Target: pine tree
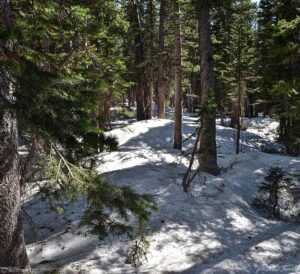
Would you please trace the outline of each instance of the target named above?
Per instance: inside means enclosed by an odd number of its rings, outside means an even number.
[[[200,171],[208,172],[215,175],[219,173],[219,169],[217,163],[216,133],[216,120],[215,122],[216,114],[215,87],[213,71],[213,57],[210,27],[210,15],[211,3],[208,1],[204,1],[198,5],[199,39],[200,56],[201,64],[200,66],[201,70],[201,108],[202,106],[201,117],[200,144],[198,154]]]
[[[257,39],[258,73],[259,77],[258,81],[259,91],[259,100],[258,102],[261,106],[264,114],[268,114],[272,104],[269,100],[269,91],[272,85],[274,74],[274,67],[276,67],[276,61],[272,58],[271,53],[272,49],[273,41],[274,28],[277,21],[277,17],[275,8],[277,0],[263,0],[259,2],[259,7],[257,15]]]
[[[160,118],[164,119],[165,117],[165,100],[166,94],[165,63],[165,28],[166,4],[166,0],[161,0],[160,2],[159,23],[159,49],[158,70],[158,118]]]
[[[233,125],[237,128],[236,137],[236,153],[238,154],[240,150],[240,146],[239,145],[240,141],[241,121],[243,112],[243,106],[247,98],[247,94],[251,92],[252,84],[255,79],[255,52],[254,43],[255,39],[253,26],[255,11],[254,6],[250,0],[246,0],[244,1],[237,1],[233,6],[230,40],[229,44],[230,52],[230,60],[229,65],[232,79],[231,88],[231,95],[233,106],[234,117],[236,117],[236,125]]]
[[[200,95],[198,91],[200,90],[200,69],[199,44],[198,29],[194,27],[197,23],[197,15],[194,6],[188,1],[182,1],[181,3],[182,12],[184,15],[184,24],[182,24],[182,58],[183,80],[183,107],[187,109],[190,112],[194,112],[199,105],[199,101]]]
[[[271,55],[276,61],[276,65],[274,68],[274,73],[273,84],[270,90],[270,93],[279,112],[280,122],[280,140],[286,145],[288,153],[295,156],[300,155],[300,142],[299,138],[300,122],[300,97],[299,93],[300,87],[300,79],[299,75],[300,59],[299,49],[300,37],[299,35],[300,31],[300,4],[296,1],[278,1],[276,7],[276,13],[278,17],[278,21],[275,27],[274,34],[274,38]]]
[[[229,112],[231,106],[230,101],[231,103],[230,96],[229,96],[233,79],[231,73],[231,68],[229,64],[231,59],[230,42],[233,9],[232,8],[232,3],[229,2],[215,9],[212,15],[212,37],[214,56],[215,66],[215,70],[214,68],[216,82],[215,84],[216,96],[218,108],[221,118],[221,124],[224,124],[224,115]]]
[[[15,78],[12,70],[7,66],[1,66],[0,69],[0,134],[0,156],[1,160],[0,169],[0,218],[1,222],[0,235],[0,273],[20,273],[30,270],[29,261],[26,252],[22,227],[21,214],[20,184],[19,171],[19,161],[17,153],[18,147],[18,128],[16,112],[13,108],[16,102],[15,91],[17,87]],[[9,0],[4,0],[0,2],[0,20],[2,33],[9,33],[14,28],[12,19],[11,4]],[[14,49],[14,41],[7,35],[0,39],[0,51],[1,59],[9,60]]]
[[[178,0],[172,0],[173,9],[174,17],[174,56],[175,78],[175,123],[174,140],[173,147],[176,149],[182,149],[182,75],[181,52],[181,30],[180,23],[181,25],[180,16],[180,8]]]
[[[131,20],[132,30],[134,33],[134,47],[136,74],[135,78],[136,90],[137,115],[137,120],[146,120],[145,105],[145,89],[144,91],[145,85],[144,62],[144,42],[140,12],[139,1],[135,0],[130,0]]]
[[[269,169],[264,181],[259,188],[259,192],[267,196],[262,198],[264,203],[267,207],[271,216],[275,218],[280,219],[281,216],[280,211],[280,205],[279,203],[282,198],[282,192],[289,189],[293,184],[291,178],[286,177],[286,172],[281,168],[277,166],[273,166]]]
[[[127,231],[126,221],[130,212],[142,222],[147,220],[154,201],[150,196],[140,195],[126,188],[119,188],[109,184],[100,178],[94,169],[95,157],[99,151],[116,149],[116,140],[105,135],[101,115],[105,98],[113,98],[117,100],[128,87],[124,77],[125,66],[122,51],[122,38],[125,34],[127,24],[124,20],[120,6],[113,1],[78,1],[74,2],[54,1],[36,1],[15,0],[9,13],[9,1],[1,1],[1,8],[6,11],[1,13],[1,54],[4,58],[0,60],[1,84],[1,123],[6,122],[1,127],[1,157],[7,165],[1,165],[1,188],[8,184],[7,192],[1,190],[0,213],[7,226],[2,226],[0,230],[1,245],[0,267],[11,267],[24,268],[28,266],[20,220],[20,191],[19,176],[23,171],[23,162],[18,165],[17,158],[17,131],[30,147],[35,147],[35,162],[30,164],[39,168],[34,172],[50,178],[41,189],[42,193],[56,202],[56,209],[63,210],[61,198],[65,197],[71,201],[78,195],[86,195],[89,202],[85,220],[92,228],[96,220],[90,217],[98,218],[96,231],[105,235],[112,229],[121,232]],[[116,209],[119,214],[119,220],[113,220],[105,209]],[[11,14],[13,25],[6,24],[7,14]],[[28,183],[30,179],[29,173],[23,181]]]
[[[152,119],[152,104],[154,92],[154,72],[155,66],[154,68],[155,52],[155,34],[156,29],[155,20],[155,5],[154,0],[149,0],[147,7],[146,20],[146,27],[145,32],[146,36],[145,39],[146,63],[146,67],[147,75],[146,73],[147,81],[147,86],[145,90],[145,105],[146,119]]]
[[[258,41],[260,56],[260,70],[261,78],[259,85],[261,91],[260,97],[279,117],[280,124],[279,133],[280,141],[286,145],[287,152],[295,156],[299,155],[299,87],[299,75],[298,70],[300,62],[298,49],[299,41],[299,3],[292,1],[262,1],[259,13],[259,24]]]

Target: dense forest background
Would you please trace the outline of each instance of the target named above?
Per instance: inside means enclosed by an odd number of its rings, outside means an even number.
[[[115,209],[124,220],[128,219],[129,212],[138,217],[140,227],[148,221],[150,212],[156,208],[153,197],[139,194],[127,187],[116,187],[106,182],[95,172],[96,155],[103,151],[113,151],[117,149],[117,141],[104,133],[114,128],[114,117],[135,118],[139,121],[166,117],[166,109],[171,108],[175,110],[174,117],[175,124],[173,145],[174,149],[182,149],[182,111],[191,112],[200,119],[199,136],[200,144],[197,148],[200,170],[216,175],[220,173],[217,161],[216,132],[216,118],[221,119],[222,126],[229,117],[230,126],[236,130],[235,151],[240,154],[240,138],[244,118],[271,117],[279,121],[278,141],[285,146],[287,154],[300,157],[300,5],[298,0],[261,0],[258,4],[248,0],[217,1],[155,0],[106,1],[96,0],[81,1],[45,0],[0,0],[0,78],[1,82],[0,97],[0,221],[4,224],[0,229],[0,267],[26,268],[29,264],[26,254],[20,218],[21,204],[21,193],[27,184],[40,178],[48,179],[41,189],[45,197],[54,196],[54,209],[63,212],[62,196],[74,201],[77,195],[87,195],[89,202],[83,222],[92,226],[92,232],[103,238],[112,232],[123,233],[130,231],[130,227],[119,221],[113,221],[104,208]],[[20,146],[26,146],[26,153],[20,156],[18,152]]]

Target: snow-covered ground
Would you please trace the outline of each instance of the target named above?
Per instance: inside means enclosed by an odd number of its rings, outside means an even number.
[[[26,210],[31,216],[36,225],[40,241],[36,240],[28,224],[24,223],[29,257],[35,270],[57,269],[61,273],[239,273],[300,273],[300,225],[264,219],[250,205],[257,189],[257,185],[262,182],[268,168],[273,165],[277,165],[292,174],[300,174],[300,159],[278,154],[269,154],[259,151],[261,147],[271,146],[276,136],[276,123],[268,118],[256,118],[247,122],[246,130],[241,133],[241,154],[234,155],[234,142],[235,130],[217,125],[218,162],[222,170],[221,176],[216,177],[201,173],[194,181],[189,196],[181,191],[182,178],[187,166],[188,160],[180,151],[172,149],[174,123],[170,120],[155,119],[148,121],[135,122],[108,133],[118,138],[120,146],[118,152],[104,153],[98,157],[104,162],[97,168],[103,177],[115,184],[122,186],[129,186],[141,193],[153,194],[158,204],[158,211],[154,212],[146,232],[150,245],[147,256],[147,261],[138,269],[126,264],[125,260],[128,248],[132,242],[125,237],[110,237],[104,241],[100,241],[95,237],[86,234],[86,229],[77,227],[84,208],[84,201],[79,200],[77,205],[68,205],[66,213],[60,216],[50,211],[47,204],[39,200],[33,200],[27,203]],[[195,138],[190,138],[197,128],[196,119],[184,114],[183,132],[184,136],[183,151],[188,151],[192,146]],[[280,150],[281,146],[275,145],[276,150]]]

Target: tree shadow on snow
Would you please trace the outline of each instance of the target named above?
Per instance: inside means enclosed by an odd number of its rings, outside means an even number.
[[[176,272],[161,271],[165,273],[199,273],[208,269],[220,270],[217,265],[225,260],[245,260],[245,267],[240,266],[242,273],[255,273],[248,270],[261,265],[254,257],[249,257],[249,250],[254,248],[253,255],[256,251],[255,246],[264,241],[278,236],[291,227],[276,221],[271,225],[247,205],[242,203],[231,203],[226,188],[230,186],[225,184],[225,191],[213,197],[199,195],[193,196],[183,193],[180,185],[186,166],[182,164],[173,165],[164,159],[163,152],[175,156],[180,152],[172,149],[173,135],[173,123],[168,121],[166,125],[149,129],[144,133],[129,140],[120,146],[120,162],[125,163],[133,157],[144,158],[144,162],[130,167],[102,173],[103,178],[119,186],[130,186],[140,193],[153,194],[158,204],[158,212],[154,212],[146,232],[151,244],[149,255],[149,269],[147,262],[141,267],[141,271],[151,271],[151,268],[159,269],[159,264],[167,264],[171,267],[168,257],[172,257],[172,251],[179,253],[179,257],[193,266],[185,270]],[[94,238],[88,238],[82,244],[71,249],[61,249],[58,253],[47,257],[56,267],[60,268],[72,264],[77,268],[79,261],[105,271],[109,271],[113,266],[117,269],[122,269],[121,273],[135,273],[134,269],[124,264],[127,244],[121,246],[116,244],[119,238],[107,241],[100,241]],[[76,206],[67,206],[66,216],[59,216],[51,212],[45,203],[38,201],[33,201],[24,206],[29,214],[33,216],[33,220],[38,226],[38,231],[41,235],[40,241],[46,242],[53,237],[59,237],[56,233],[76,233],[78,224],[84,208],[84,201],[80,201]],[[218,142],[222,147],[233,143],[233,130],[224,128],[218,135]],[[101,249],[115,246],[110,258],[101,259]],[[197,125],[192,123],[183,126],[186,137],[194,132]],[[25,237],[28,243],[32,243],[36,240],[30,234],[29,224],[25,225]],[[245,141],[245,149],[253,149],[253,144]],[[156,154],[155,162],[144,150]],[[259,136],[247,133],[251,140],[256,140]],[[179,263],[176,259],[173,263],[173,269],[179,268]],[[235,192],[237,201],[245,199]],[[121,155],[125,152],[135,152],[131,155]],[[151,251],[156,256],[163,254],[158,258],[152,257]],[[282,245],[284,250],[285,243],[283,240]],[[70,236],[70,246],[73,238]],[[79,239],[74,236],[73,241]],[[289,241],[295,242],[296,238]],[[254,224],[252,220],[257,220]],[[244,225],[239,224],[244,221]],[[188,144],[192,144],[192,140]]]

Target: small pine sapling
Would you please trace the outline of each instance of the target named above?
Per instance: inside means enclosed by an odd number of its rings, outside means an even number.
[[[269,211],[270,215],[275,218],[280,219],[281,214],[280,213],[280,205],[279,203],[281,198],[284,191],[289,189],[293,184],[290,178],[286,177],[286,173],[280,167],[276,166],[272,166],[268,171],[268,175],[264,178],[265,180],[259,188],[259,192],[264,194],[261,202],[262,202]]]
[[[144,261],[147,261],[147,254],[150,243],[147,239],[146,236],[145,231],[146,225],[149,223],[145,220],[141,218],[138,222],[136,229],[139,234],[134,237],[135,239],[132,245],[129,246],[127,254],[127,257],[125,261],[126,264],[130,264],[134,267],[138,268],[142,265]]]
[[[129,248],[128,254],[125,262],[126,264],[130,264],[134,267],[139,267],[142,265],[144,261],[147,261],[147,251],[149,247],[149,242],[146,238],[144,234],[143,233],[139,240],[135,240],[133,244]]]

